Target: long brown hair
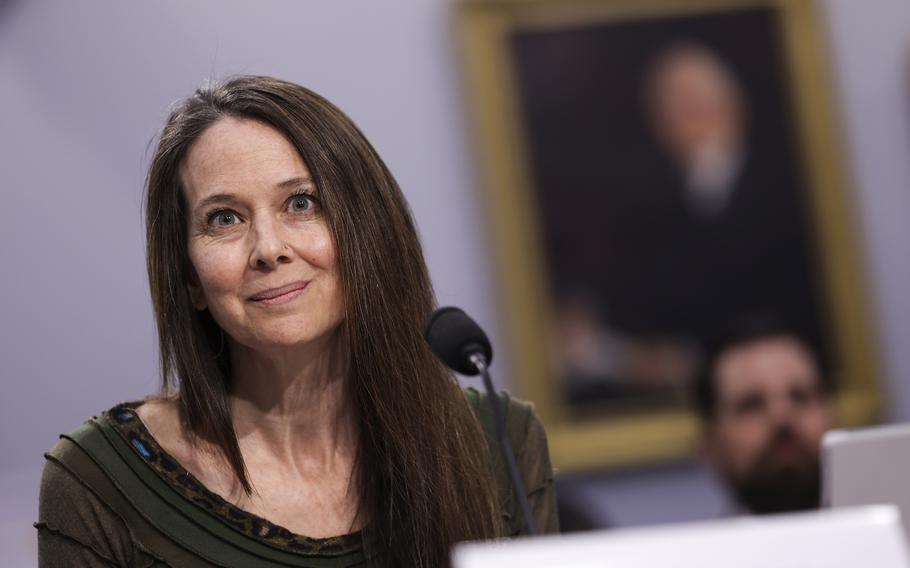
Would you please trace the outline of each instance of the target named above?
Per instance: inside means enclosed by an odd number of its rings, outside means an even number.
[[[147,179],[147,255],[149,278],[159,334],[163,387],[166,392],[176,388],[182,418],[190,434],[209,440],[218,448],[247,492],[251,489],[231,419],[227,391],[231,371],[223,333],[207,311],[195,311],[187,287],[192,270],[187,251],[186,204],[177,171],[189,148],[208,127],[225,116],[250,118],[270,125],[287,136],[309,168],[335,241],[345,304],[344,340],[349,358],[349,389],[359,418],[360,436],[356,471],[361,510],[366,516],[373,561],[380,565],[426,567],[447,566],[449,549],[454,542],[495,537],[498,531],[495,483],[487,461],[487,445],[478,424],[454,378],[435,358],[422,339],[421,328],[435,305],[434,295],[409,209],[393,176],[354,123],[332,104],[306,88],[270,77],[240,76],[222,84],[201,88],[172,112],[161,133]]]

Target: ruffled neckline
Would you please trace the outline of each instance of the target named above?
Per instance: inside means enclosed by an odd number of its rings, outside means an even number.
[[[237,507],[203,485],[199,480],[158,444],[135,411],[145,401],[133,401],[119,404],[102,415],[125,440],[138,457],[144,462],[163,480],[186,500],[245,536],[284,551],[311,556],[339,556],[363,549],[363,531],[327,538],[314,538],[297,534],[264,518]]]

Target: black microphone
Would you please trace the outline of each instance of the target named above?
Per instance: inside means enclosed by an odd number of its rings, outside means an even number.
[[[489,365],[492,360],[492,349],[489,339],[479,325],[462,310],[455,307],[446,307],[436,310],[428,320],[425,331],[425,337],[433,352],[449,367],[455,371],[468,376],[482,374],[484,383],[492,409],[500,447],[507,467],[507,471],[522,512],[528,535],[537,535],[538,531],[531,512],[526,493],[506,430],[503,410],[496,395],[488,369]]]

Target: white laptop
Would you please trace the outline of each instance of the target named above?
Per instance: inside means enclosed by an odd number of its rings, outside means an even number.
[[[839,507],[890,503],[898,506],[907,526],[906,519],[910,519],[910,423],[863,428],[830,431],[822,440],[823,504],[827,507]]]
[[[900,524],[900,514],[896,507],[887,505],[849,509],[825,510],[816,512],[712,521],[654,528],[626,529],[520,539],[490,543],[469,543],[457,546],[453,553],[453,568],[734,568],[910,568],[910,555]]]

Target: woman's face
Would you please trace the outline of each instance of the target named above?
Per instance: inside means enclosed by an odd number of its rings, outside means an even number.
[[[179,170],[188,208],[188,253],[196,275],[189,285],[195,308],[209,310],[216,321],[233,340],[257,351],[306,344],[329,336],[342,322],[344,310],[333,239],[322,215],[319,198],[307,167],[293,145],[280,132],[261,122],[228,116],[211,125],[191,147]]]

